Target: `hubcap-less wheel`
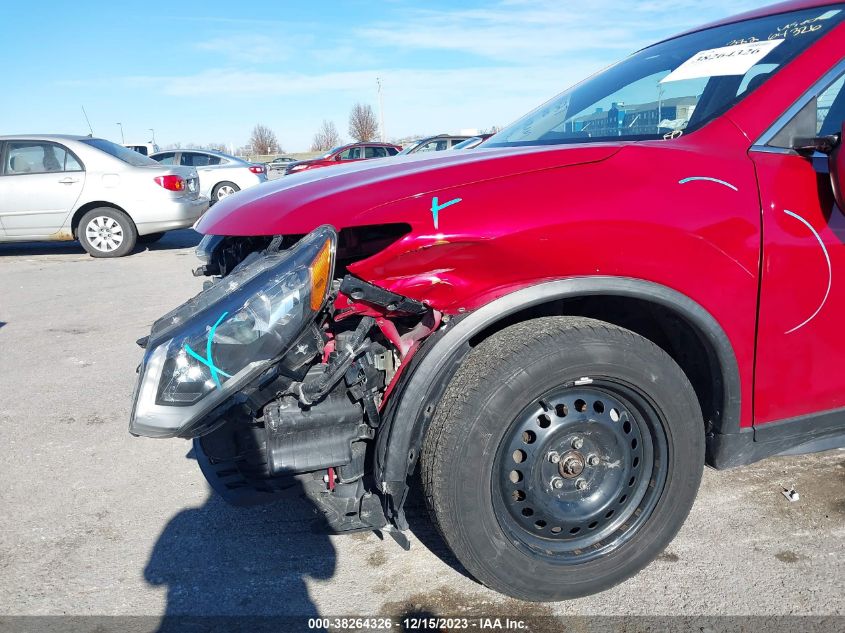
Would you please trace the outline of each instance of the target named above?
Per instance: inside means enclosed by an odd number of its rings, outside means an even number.
[[[85,231],[86,237],[88,241],[93,247],[99,251],[108,253],[114,251],[120,247],[124,240],[124,231],[122,226],[113,218],[106,216],[95,216],[87,225]]]
[[[217,193],[217,200],[220,200],[233,194],[236,192],[235,188],[230,185],[223,185],[218,188]]]
[[[664,487],[668,461],[666,436],[656,410],[636,391],[625,385],[595,381],[588,387],[562,387],[533,402],[517,416],[502,441],[494,465],[494,504],[500,525],[512,538],[514,543],[544,557],[550,557],[563,563],[580,563],[600,556],[626,542],[648,518]]]

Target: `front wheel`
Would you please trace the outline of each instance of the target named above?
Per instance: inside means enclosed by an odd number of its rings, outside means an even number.
[[[478,345],[462,365],[445,392],[424,443],[422,473],[429,509],[444,539],[467,570],[489,587],[522,600],[549,601],[578,597],[604,590],[634,575],[656,557],[675,536],[692,506],[701,478],[704,456],[704,426],[697,398],[684,373],[664,351],[643,337],[610,324],[583,318],[551,317],[526,321],[501,330]]]
[[[120,257],[126,255],[132,251],[136,244],[137,238],[137,229],[129,216],[120,210],[108,207],[102,207],[93,209],[84,214],[77,229],[77,236],[82,246],[91,256],[99,258]]]

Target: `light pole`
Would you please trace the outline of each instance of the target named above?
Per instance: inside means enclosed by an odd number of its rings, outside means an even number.
[[[125,144],[124,134],[122,124],[121,122],[117,122],[116,125],[119,126],[121,135],[121,143],[124,144]]]
[[[151,133],[151,141],[154,146],[155,144],[155,139],[154,130],[153,128],[149,128],[149,130]]]
[[[384,122],[383,106],[382,89],[380,77],[376,77],[378,90],[379,108],[380,127],[380,131],[381,141],[384,142],[386,138]]]

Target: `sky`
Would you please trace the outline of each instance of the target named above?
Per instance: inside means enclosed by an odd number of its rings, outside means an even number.
[[[267,125],[275,132],[284,151],[307,151],[323,119],[334,122],[343,139],[348,141],[348,113],[355,102],[369,103],[379,115],[378,77],[381,81],[385,131],[388,139],[504,126],[584,77],[653,42],[701,24],[768,3],[750,0],[582,0],[488,0],[484,2],[399,1],[263,0],[259,2],[207,1],[78,2],[0,3],[0,39],[6,52],[0,96],[0,134],[45,133],[88,134],[83,105],[95,135],[121,143],[120,121],[127,143],[150,141],[152,127],[158,145],[221,143],[236,147],[246,144],[255,123]]]

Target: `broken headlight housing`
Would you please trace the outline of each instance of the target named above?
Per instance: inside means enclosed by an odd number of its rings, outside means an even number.
[[[206,415],[264,372],[283,356],[302,331],[324,306],[331,286],[337,239],[336,231],[331,226],[321,226],[288,250],[267,253],[232,273],[154,323],[139,372],[130,423],[130,433],[152,437],[192,437]]]

